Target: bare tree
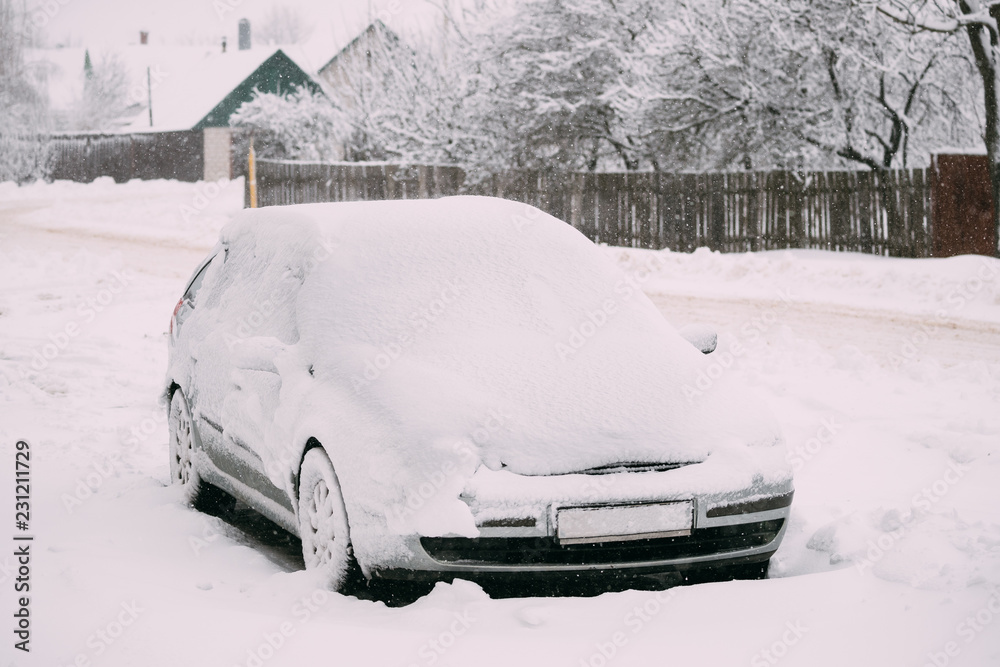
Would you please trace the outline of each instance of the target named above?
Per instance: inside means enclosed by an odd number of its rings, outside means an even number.
[[[968,38],[972,56],[981,82],[985,130],[984,136],[993,195],[993,219],[997,241],[996,256],[1000,258],[1000,28],[1000,3],[993,0],[875,0],[874,4],[877,10],[908,30],[915,39],[927,34],[951,35],[963,33]]]
[[[71,109],[69,121],[70,129],[88,131],[113,129],[118,126],[129,105],[128,99],[130,80],[127,68],[119,55],[113,52],[104,53],[98,58],[97,63],[93,64],[87,50],[81,73],[83,81],[82,93]]]
[[[633,85],[634,62],[641,57],[658,10],[657,3],[644,0],[539,0],[518,3],[487,18],[484,11],[468,31],[463,51],[471,63],[470,76],[474,82],[473,91],[482,101],[470,105],[471,123],[495,139],[493,155],[479,156],[494,168],[507,166],[570,170],[609,166],[634,170],[649,166],[640,138],[639,108],[624,91]]]
[[[473,97],[462,105],[462,122],[489,141],[474,149],[471,157],[489,169],[516,166],[574,169],[614,168],[662,170],[718,168],[825,167],[853,162],[878,171],[925,160],[933,144],[968,145],[974,138],[977,122],[966,113],[975,91],[962,86],[964,61],[952,40],[913,40],[890,21],[853,0],[537,0],[516,0],[491,6],[457,30],[463,40],[458,64],[467,71],[463,89]]]
[[[34,83],[32,73],[24,60],[24,47],[32,42],[33,35],[23,4],[19,7],[15,0],[0,0],[0,181],[12,180],[20,182],[44,177],[48,174],[49,145],[44,135],[47,119],[47,102]]]
[[[361,37],[330,64],[325,75],[329,96],[346,114],[352,130],[347,145],[348,158],[354,160],[392,160],[415,163],[470,163],[471,156],[483,150],[484,137],[469,130],[467,107],[479,99],[471,87],[474,83],[468,74],[468,61],[444,60],[436,48],[415,48],[405,43],[377,19]]]
[[[924,162],[933,144],[968,144],[975,140],[976,121],[966,113],[974,92],[961,85],[966,63],[950,40],[911,41],[891,22],[849,0],[678,0],[666,30],[655,32],[658,58],[648,62],[635,96],[646,104],[652,138],[667,161],[680,145],[701,164],[718,167],[825,166],[842,161],[858,163],[876,171],[907,165],[912,155]]]

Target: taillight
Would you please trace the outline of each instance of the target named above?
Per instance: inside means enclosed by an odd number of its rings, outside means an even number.
[[[173,334],[174,326],[174,322],[176,318],[178,312],[182,306],[184,302],[183,296],[178,302],[175,307],[172,314],[170,321],[169,330],[171,335]]]

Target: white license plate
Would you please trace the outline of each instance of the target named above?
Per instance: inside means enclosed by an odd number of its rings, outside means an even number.
[[[594,507],[566,508],[557,510],[557,538],[562,544],[608,542],[683,536],[689,535],[693,527],[693,501]]]

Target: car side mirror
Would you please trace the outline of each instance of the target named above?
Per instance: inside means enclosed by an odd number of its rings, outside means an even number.
[[[679,335],[705,354],[709,354],[717,348],[718,337],[716,332],[712,327],[701,324],[691,324],[683,327],[678,330]]]

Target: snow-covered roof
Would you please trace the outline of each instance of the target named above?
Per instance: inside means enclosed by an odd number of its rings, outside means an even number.
[[[113,51],[124,66],[129,78],[128,99],[132,116],[125,119],[119,131],[130,132],[188,130],[200,121],[233,90],[279,50],[310,76],[316,71],[306,53],[295,47],[262,47],[239,51],[233,46],[224,54],[219,47],[131,45]],[[53,111],[67,112],[83,94],[83,66],[86,48],[65,48],[60,49],[36,49],[29,52],[27,58],[41,74]],[[95,67],[99,66],[104,53],[91,51],[90,56]],[[147,101],[150,93],[152,98],[153,122],[150,126]],[[147,67],[150,75],[147,89]]]
[[[932,151],[932,156],[951,155],[975,155],[986,156],[987,154],[985,145],[979,145],[981,146],[967,147],[942,147]]]
[[[130,82],[129,101],[144,104],[146,97],[146,71],[148,66],[152,71],[167,73],[189,71],[218,49],[214,47],[198,46],[151,46],[130,45],[112,50],[90,49],[91,62],[97,67],[104,56],[113,54],[124,66]],[[83,73],[86,47],[73,48],[33,49],[26,51],[26,61],[39,71],[52,109],[56,111],[68,111],[82,95],[84,78]]]
[[[266,61],[277,52],[284,50],[270,47],[210,54],[204,57],[189,70],[176,72],[164,71],[161,81],[152,84],[153,126],[149,124],[148,113],[140,113],[125,130],[132,131],[162,131],[191,129],[219,104],[225,97],[251,75]]]
[[[379,39],[394,44],[399,42],[399,38],[382,20],[378,19],[371,23],[363,30],[349,41],[338,48],[330,58],[321,66],[316,71],[321,74],[326,70],[331,67],[351,49],[365,39]]]

